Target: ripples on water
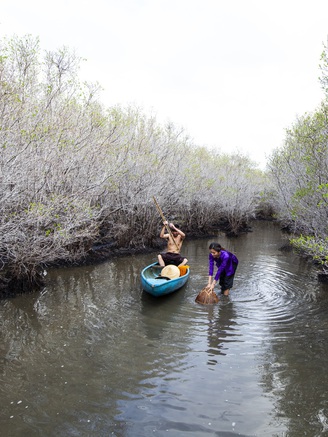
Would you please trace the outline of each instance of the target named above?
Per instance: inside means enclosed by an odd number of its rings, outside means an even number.
[[[1,424],[4,435],[55,436],[175,436],[299,436],[303,435],[320,436],[327,432],[327,376],[323,365],[327,360],[327,325],[328,290],[317,283],[313,267],[292,254],[278,251],[284,241],[279,231],[270,223],[258,224],[254,232],[235,240],[220,237],[221,244],[238,255],[240,261],[231,297],[222,297],[218,305],[207,307],[196,304],[195,297],[207,281],[208,240],[186,241],[184,249],[192,267],[190,281],[182,290],[163,299],[154,298],[141,291],[139,277],[141,268],[153,261],[155,254],[117,259],[99,266],[76,269],[65,269],[49,273],[49,283],[42,293],[1,301],[1,337],[0,346],[3,359],[1,366]]]

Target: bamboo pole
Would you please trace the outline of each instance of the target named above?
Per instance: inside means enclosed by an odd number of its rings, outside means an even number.
[[[156,207],[161,216],[164,225],[164,223],[164,222],[168,222],[167,221],[157,201],[155,197],[153,195],[153,199]],[[165,226],[165,227],[167,231],[172,239],[178,251],[180,250],[174,238],[171,230],[168,224],[163,226]]]

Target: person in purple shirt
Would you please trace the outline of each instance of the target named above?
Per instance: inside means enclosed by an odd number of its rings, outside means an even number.
[[[230,290],[233,286],[234,277],[238,264],[238,260],[236,256],[225,249],[218,243],[213,242],[209,246],[209,274],[208,287],[213,290],[218,280],[221,287],[221,294],[228,296]],[[218,268],[216,275],[213,280],[214,266],[214,262]]]

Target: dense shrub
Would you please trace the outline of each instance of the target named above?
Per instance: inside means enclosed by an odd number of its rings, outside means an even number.
[[[158,124],[154,117],[145,115],[138,107],[104,107],[99,101],[100,85],[79,82],[78,73],[81,59],[65,47],[54,51],[41,52],[39,40],[29,35],[21,39],[16,37],[0,42],[0,181],[1,185],[0,200],[0,288],[4,289],[18,283],[30,284],[42,282],[44,267],[61,262],[78,263],[86,257],[95,245],[110,244],[115,247],[137,248],[152,246],[158,235],[161,220],[153,205],[154,194],[171,220],[179,219],[179,224],[192,233],[204,232],[224,221],[229,232],[236,234],[254,217],[263,192],[263,176],[248,158],[239,154],[229,155],[213,152],[193,144],[183,130],[170,123],[164,126]]]

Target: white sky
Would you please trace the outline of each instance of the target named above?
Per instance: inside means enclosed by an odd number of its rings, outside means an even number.
[[[169,121],[184,128],[197,145],[217,148],[223,152],[241,151],[263,166],[267,156],[273,149],[282,145],[286,129],[293,124],[297,116],[314,110],[324,97],[318,80],[320,56],[328,36],[328,0],[107,0],[58,0],[54,3],[43,0],[1,0],[0,19],[0,37],[29,34],[40,37],[42,49],[54,49],[65,45],[87,60],[81,71],[81,77],[100,82],[104,89],[102,100],[105,106],[135,104],[147,113],[155,114],[160,124]]]

